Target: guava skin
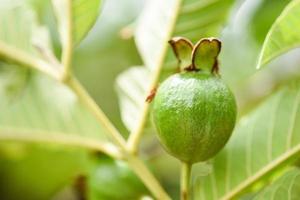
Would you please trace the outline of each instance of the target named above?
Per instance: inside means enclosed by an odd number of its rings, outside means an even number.
[[[186,72],[173,75],[163,82],[158,89],[154,99],[152,116],[158,135],[159,140],[163,146],[170,154],[187,163],[193,164],[200,161],[204,161],[212,157],[222,149],[230,137],[235,125],[237,109],[235,99],[231,91],[222,80],[218,76],[198,71]]]

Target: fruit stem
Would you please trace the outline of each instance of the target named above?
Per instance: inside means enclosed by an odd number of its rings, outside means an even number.
[[[189,184],[190,180],[191,170],[192,165],[190,163],[182,162],[181,175],[181,182],[180,180],[181,186],[181,200],[188,200],[189,198]]]

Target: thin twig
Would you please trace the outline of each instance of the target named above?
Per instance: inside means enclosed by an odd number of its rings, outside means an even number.
[[[48,75],[57,80],[58,80],[60,72],[58,66],[53,66],[50,64],[25,52],[14,47],[6,44],[0,41],[0,56],[6,59],[26,67],[33,68]]]
[[[142,115],[140,121],[139,120],[137,129],[132,132],[129,137],[127,144],[128,148],[130,152],[136,153],[138,148],[138,144],[140,143],[141,136],[142,136],[145,125],[146,125],[147,119],[149,112],[150,106],[149,102],[145,102],[142,111]],[[160,58],[159,58],[156,66],[157,66],[153,72],[149,90],[150,91],[157,87],[165,59],[167,52],[168,49],[167,44],[164,49],[162,51]],[[169,38],[171,38],[176,22],[181,6],[183,0],[179,0],[177,5],[176,8],[177,8],[174,12],[174,17],[172,20],[170,28],[169,33],[166,38],[166,42]]]
[[[103,112],[81,85],[73,76],[65,83],[76,93],[78,97],[81,101],[94,115],[98,121],[108,132],[114,141],[120,148],[122,152],[124,157],[133,170],[140,178],[143,182],[149,189],[156,198],[162,200],[169,200],[170,198],[153,175],[139,158],[129,153],[126,148],[126,143],[124,139],[114,126],[112,124]]]
[[[64,43],[62,57],[63,70],[62,79],[63,81],[69,78],[70,74],[71,67],[72,63],[73,45],[73,21],[72,1],[73,0],[65,0],[67,1],[66,4],[67,4],[66,9],[66,17],[67,15],[66,24],[66,38],[65,36],[66,41],[62,42]]]
[[[279,168],[295,160],[295,158],[300,152],[300,145],[296,145],[296,146],[292,148],[288,151],[284,153],[280,156],[272,161],[250,176],[242,182],[235,187],[231,188],[229,192],[219,199],[223,200],[227,200],[236,199],[245,191],[268,175],[275,171]]]
[[[65,82],[66,85],[70,87],[80,100],[82,104],[86,106],[95,117],[98,121],[108,132],[106,132],[120,148],[124,151],[126,148],[126,143],[124,139],[117,129],[116,129],[100,108],[78,81],[73,77],[70,77],[67,82]]]
[[[26,66],[40,71],[50,76],[56,80],[59,80],[70,88],[77,96],[80,100],[82,104],[84,104],[95,117],[99,123],[108,131],[107,133],[119,147],[120,151],[116,154],[106,145],[95,142],[95,143],[81,139],[75,138],[69,138],[55,137],[52,141],[51,138],[31,136],[18,137],[24,141],[39,142],[50,142],[89,147],[106,153],[117,158],[120,154],[125,159],[126,159],[133,170],[140,178],[158,200],[169,200],[170,198],[158,181],[139,158],[127,151],[126,142],[120,133],[113,125],[100,108],[76,79],[70,74],[69,69],[72,61],[65,61],[68,67],[67,78],[61,79],[61,72],[58,67],[44,61],[18,49],[7,45],[1,42],[0,43],[0,56],[10,60],[19,64],[22,66]],[[11,139],[10,136],[6,135],[7,140]],[[71,60],[71,55],[65,57]],[[158,74],[156,78],[159,78]]]

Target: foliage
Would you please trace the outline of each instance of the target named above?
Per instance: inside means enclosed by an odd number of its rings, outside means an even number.
[[[93,199],[133,199],[147,196],[159,199],[178,199],[178,163],[168,156],[157,143],[149,114],[152,105],[145,101],[148,95],[158,87],[160,82],[172,74],[176,73],[182,63],[178,63],[168,43],[173,36],[187,37],[194,43],[204,37],[219,37],[223,41],[224,47],[220,64],[221,73],[237,97],[239,108],[239,116],[236,127],[229,142],[222,151],[209,161],[194,167],[192,175],[192,199],[296,199],[299,194],[299,173],[298,164],[300,147],[299,126],[299,84],[299,73],[290,77],[287,66],[291,64],[298,73],[300,62],[298,52],[300,37],[299,21],[300,17],[300,0],[284,1],[273,1],[265,0],[258,4],[251,0],[240,1],[226,0],[150,0],[146,2],[137,20],[121,29],[117,44],[109,45],[109,39],[98,44],[87,34],[91,31],[97,37],[108,30],[93,30],[94,24],[100,23],[102,18],[97,21],[101,7],[107,3],[100,0],[54,0],[33,6],[37,2],[18,0],[0,0],[0,7],[0,197],[8,199],[53,199],[66,199],[68,195]],[[104,113],[99,103],[98,98],[116,103],[116,99],[103,95],[93,99],[81,84],[92,83],[89,92],[93,94],[115,80],[119,100],[121,117],[127,130],[117,129],[120,125],[109,119],[119,113]],[[90,77],[83,78],[82,73],[97,74],[94,70],[97,66],[101,74],[110,78],[91,82]],[[110,63],[123,65],[124,71],[116,77],[107,73],[117,73]],[[257,55],[257,49],[261,49],[259,56],[253,59],[238,57],[243,50],[244,55]],[[43,20],[45,13],[41,11],[44,4],[53,20]],[[101,56],[91,52],[96,45],[102,46]],[[112,19],[119,12],[110,8],[114,12],[109,12],[107,19]],[[94,69],[84,68],[88,60]],[[127,56],[118,55],[124,47]],[[246,101],[251,105],[249,110],[242,103]],[[243,37],[234,38],[239,30]],[[261,70],[255,70],[255,61]],[[131,36],[136,41],[136,51]],[[88,54],[94,55],[81,60]],[[294,48],[294,53],[286,53]],[[250,70],[242,67],[251,66]],[[124,137],[129,131],[129,138]],[[113,103],[107,105],[117,107]],[[120,195],[114,196],[114,191]],[[81,77],[80,82],[75,78]],[[103,110],[110,109],[104,106]],[[184,57],[184,62],[189,59]]]

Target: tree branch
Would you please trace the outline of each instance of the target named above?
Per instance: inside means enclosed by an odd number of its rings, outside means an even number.
[[[72,63],[73,45],[73,33],[72,35],[73,27],[73,23],[72,18],[73,14],[72,9],[72,0],[65,0],[67,1],[66,12],[67,13],[66,16],[67,16],[66,23],[67,27],[66,28],[66,41],[64,41],[64,43],[62,57],[63,70],[62,79],[63,81],[69,78],[70,74],[71,67]]]
[[[120,148],[125,160],[126,160],[133,170],[137,175],[149,189],[152,193],[157,199],[166,200],[171,199],[161,186],[157,180],[141,160],[134,155],[129,152],[126,148],[126,143],[124,139],[114,126],[111,123],[104,113],[89,95],[77,80],[73,76],[65,83],[76,93],[78,97],[81,101],[94,115],[98,121],[103,127],[107,129],[111,137],[114,141]]]
[[[6,44],[0,41],[0,56],[6,59],[21,65],[24,66],[35,69],[48,75],[57,80],[59,79],[60,72],[58,67],[50,65],[50,64],[25,52],[14,47]]]
[[[86,106],[89,110],[95,117],[102,126],[107,130],[108,130],[107,134],[111,137],[116,144],[120,147],[122,151],[126,151],[126,143],[124,139],[117,129],[116,129],[110,121],[96,103],[90,96],[82,86],[74,77],[70,77],[65,84],[70,87],[70,88],[77,96],[82,104]]]
[[[139,121],[137,129],[132,132],[131,133],[128,140],[127,145],[130,152],[136,153],[137,151],[140,140],[143,133],[144,128],[146,124],[148,115],[149,113],[150,106],[149,102],[145,102],[142,111],[142,115],[140,121]],[[165,49],[164,48],[160,57],[157,62],[157,66],[154,71],[153,71],[150,85],[149,90],[150,91],[157,87],[165,59],[167,52],[168,48],[166,43]],[[174,18],[172,19],[172,23],[169,29],[169,34],[167,34],[166,41],[167,41],[171,38],[176,22],[182,0],[178,1],[177,8],[174,12]]]

